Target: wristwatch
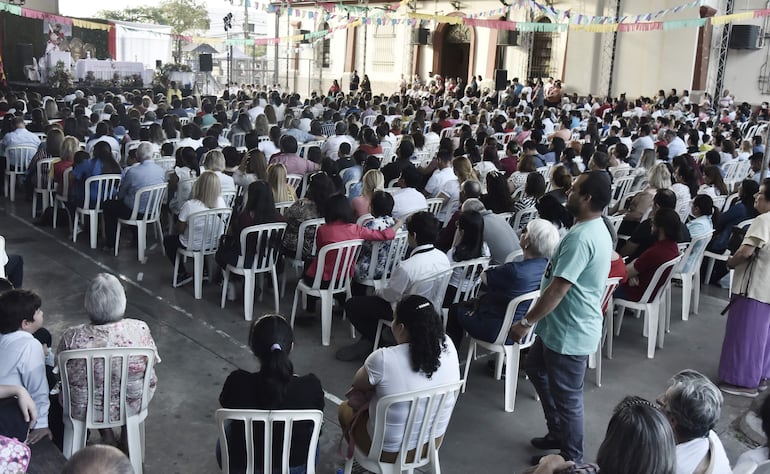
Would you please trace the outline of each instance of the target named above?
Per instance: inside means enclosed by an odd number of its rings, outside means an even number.
[[[520,320],[520,324],[524,327],[526,328],[530,328],[534,325],[528,321],[526,317],[525,317]]]

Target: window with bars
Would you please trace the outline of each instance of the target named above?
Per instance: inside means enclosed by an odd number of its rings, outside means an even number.
[[[529,72],[528,77],[533,78],[550,77],[556,75],[556,62],[554,58],[558,33],[548,32],[533,32],[532,43],[530,57]],[[537,21],[539,23],[550,23],[549,19],[544,17]]]
[[[373,55],[371,60],[373,72],[392,72],[395,65],[395,55],[393,49],[396,36],[395,26],[391,25],[377,25],[373,35]]]
[[[322,39],[321,62],[323,68],[329,68],[331,64],[331,56],[330,52],[331,48],[331,40],[329,36],[327,36]],[[323,23],[322,28],[324,30],[329,30],[329,26],[328,23]]]

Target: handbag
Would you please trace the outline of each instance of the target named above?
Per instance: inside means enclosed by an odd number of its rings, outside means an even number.
[[[363,414],[368,413],[369,407],[369,403],[374,395],[374,391],[365,391],[352,387],[345,394],[349,406],[354,410],[354,416],[348,428],[340,442],[341,443],[343,439],[347,439],[348,443],[346,454],[346,459],[352,459],[355,447],[355,440],[353,436],[355,428],[360,421]]]
[[[10,438],[0,435],[0,466],[3,468],[2,473],[14,474],[25,473],[30,463],[31,453],[30,447],[14,438]]]
[[[732,227],[730,235],[726,246],[732,255],[740,248],[745,237],[747,231],[747,227],[741,227],[736,225]]]

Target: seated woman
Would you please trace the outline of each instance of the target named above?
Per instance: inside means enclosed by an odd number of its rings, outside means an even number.
[[[536,166],[534,157],[530,155],[524,155],[518,163],[517,170],[511,174],[508,180],[509,191],[512,195],[517,190],[525,186],[528,175],[536,172]]]
[[[308,189],[306,197],[297,200],[284,213],[287,224],[282,243],[282,252],[291,258],[295,256],[299,244],[301,242],[303,259],[312,254],[315,232],[309,231],[301,239],[298,235],[300,225],[305,221],[321,217],[321,210],[327,198],[334,193],[334,185],[330,178],[322,173],[317,173],[310,176],[308,180]]]
[[[447,253],[447,257],[452,264],[483,257],[490,257],[490,249],[484,241],[484,220],[480,213],[475,211],[462,211],[459,216],[453,242],[452,247]],[[480,274],[468,279],[463,279],[464,273],[464,268],[454,268],[444,299],[443,307],[448,307],[453,301],[458,291],[467,292],[479,282]]]
[[[86,289],[83,307],[91,322],[69,328],[63,333],[58,346],[57,353],[68,350],[119,347],[153,348],[156,366],[161,362],[154,340],[146,323],[137,319],[124,318],[126,309],[126,294],[119,280],[111,274],[100,273],[91,281]],[[72,366],[68,370],[71,375],[70,386],[71,413],[74,419],[85,420],[89,389],[85,372],[85,361],[71,361]],[[130,359],[126,384],[126,409],[128,415],[137,414],[142,404],[143,381],[146,369],[146,360],[139,357]],[[110,419],[120,418],[120,360],[113,361],[112,378],[110,385]],[[94,384],[104,386],[104,366],[95,364]],[[100,430],[103,441],[112,444],[116,441],[111,429]],[[153,368],[148,395],[151,399],[157,386],[157,378]],[[93,416],[96,421],[102,421],[102,411],[97,409]],[[120,442],[125,443],[125,429]]]
[[[458,356],[454,344],[443,332],[441,318],[428,299],[417,295],[410,295],[403,298],[397,305],[393,316],[392,329],[397,345],[378,349],[368,356],[362,367],[356,372],[352,384],[353,388],[366,392],[373,392],[368,411],[361,414],[353,426],[352,422],[355,413],[346,401],[339,406],[339,421],[349,443],[353,443],[366,454],[370,450],[376,422],[374,418],[379,400],[386,396],[435,387],[459,381],[460,377]],[[382,461],[394,463],[403,444],[408,407],[405,403],[392,406],[386,416]],[[441,444],[456,400],[448,397],[444,405],[436,414],[439,418],[435,432],[437,447]],[[408,434],[409,444],[407,448],[413,451],[418,445],[419,425],[415,424],[415,432]],[[429,440],[419,440],[421,444]]]
[[[483,194],[480,198],[486,209],[494,213],[513,212],[514,204],[509,191],[507,181],[504,175],[500,172],[491,171],[486,178],[486,194]]]
[[[257,149],[252,149],[244,154],[242,159],[238,167],[233,174],[233,180],[236,186],[246,187],[253,182],[259,180],[266,180],[267,174],[266,166],[267,161],[263,153]]]
[[[734,226],[745,220],[756,217],[757,212],[754,206],[755,194],[759,191],[759,186],[757,182],[751,179],[744,179],[741,184],[738,191],[739,199],[733,203],[731,207],[720,215],[715,226],[715,234],[707,249],[712,252],[721,253],[726,250],[730,235]]]
[[[482,295],[478,299],[450,306],[447,328],[447,333],[453,341],[456,347],[460,346],[464,332],[475,338],[493,343],[501,329],[506,309],[510,301],[519,296],[539,289],[541,279],[549,259],[558,245],[560,238],[557,230],[552,224],[542,219],[534,219],[526,226],[519,239],[524,259],[488,269],[482,273]],[[519,321],[526,313],[529,305],[523,305],[518,308],[513,321]]]
[[[122,170],[120,166],[113,156],[112,150],[107,142],[98,142],[94,145],[92,153],[94,158],[79,163],[73,167],[72,175],[74,180],[74,185],[70,193],[70,201],[68,205],[72,208],[73,214],[75,207],[84,206],[85,192],[85,182],[90,177],[108,174],[122,174]],[[95,204],[98,190],[98,184],[92,183],[90,189],[90,204]]]
[[[560,203],[556,197],[550,194],[546,194],[536,203],[535,208],[537,209],[539,218],[545,219],[556,227],[561,237],[565,235],[574,222],[574,216],[568,211],[564,205]]]
[[[283,222],[283,217],[276,210],[270,185],[264,181],[255,181],[250,184],[247,191],[248,198],[238,216],[232,219],[228,234],[233,236],[239,243],[236,249],[221,246],[216,254],[216,260],[220,267],[224,268],[228,265],[236,266],[240,252],[240,232],[250,226],[279,222]],[[253,238],[251,242],[247,241],[247,253],[244,259],[244,266],[248,268],[252,265],[257,248],[255,250],[256,242]],[[259,255],[266,255],[264,252]]]
[[[657,211],[653,217],[652,228],[657,239],[654,244],[626,266],[628,281],[616,290],[615,297],[631,301],[639,301],[650,284],[654,274],[660,266],[678,256],[679,252],[677,244],[681,234],[681,224],[677,212],[671,209],[663,208]],[[663,277],[658,283],[658,289],[663,284],[665,279]]]
[[[667,189],[671,188],[671,175],[667,166],[663,163],[659,163],[650,170],[647,176],[647,185],[631,199],[628,209],[617,209],[617,213],[623,214],[623,219],[618,233],[624,235],[631,235],[640,222],[647,216],[652,209],[654,199],[656,192],[660,189]]]
[[[173,197],[169,200],[169,209],[174,215],[178,214],[183,204],[190,199],[190,196],[194,182],[201,173],[201,169],[197,155],[194,149],[190,147],[183,147],[176,150],[176,160],[174,170],[169,176],[169,193],[173,193]]]
[[[203,160],[203,166],[206,171],[212,172],[219,178],[221,191],[220,194],[230,192],[235,193],[236,191],[235,184],[233,178],[224,173],[226,165],[224,156],[220,150],[216,149],[213,149],[205,153]]]
[[[288,183],[286,169],[284,165],[280,163],[268,165],[267,172],[267,181],[271,187],[274,203],[288,202],[292,202],[296,200],[296,195],[294,190]]]
[[[687,229],[693,239],[713,231],[713,218],[714,214],[719,212],[715,209],[711,196],[704,194],[698,194],[692,201],[690,213],[692,217],[686,224]],[[696,259],[696,255],[702,251],[706,244],[705,242],[698,242],[698,248],[693,248],[689,257],[682,270],[684,272],[692,271]]]
[[[380,191],[384,189],[384,177],[381,171],[373,169],[369,169],[363,177],[362,181],[363,183],[362,189],[360,195],[352,199],[351,204],[355,214],[356,219],[368,213],[369,213],[371,198],[376,191]]]
[[[206,170],[194,183],[190,199],[181,207],[176,224],[176,235],[169,235],[164,237],[164,245],[166,254],[173,266],[175,262],[177,248],[188,248],[192,250],[197,250],[203,247],[203,234],[205,222],[201,219],[194,221],[197,227],[193,229],[193,233],[197,238],[192,242],[188,242],[187,226],[190,215],[197,212],[213,209],[219,209],[227,207],[221,195],[220,180],[218,176],[212,172]],[[177,277],[177,286],[191,282],[192,278],[187,272],[183,261],[180,261],[179,270]],[[224,229],[220,232],[215,232],[217,239]]]
[[[697,192],[698,195],[705,194],[715,201],[720,197],[722,204],[725,198],[729,193],[728,189],[724,181],[721,170],[717,166],[709,165],[704,168],[704,183],[699,188]]]
[[[316,236],[316,247],[319,252],[326,245],[354,239],[361,239],[372,241],[392,240],[395,235],[395,227],[389,227],[382,230],[369,229],[356,224],[353,215],[353,211],[345,196],[337,194],[327,198],[324,210],[324,217],[327,222],[319,227]],[[332,280],[336,253],[329,253],[324,264],[324,273],[321,280],[325,282]],[[311,285],[316,276],[318,265],[317,255],[312,261],[303,278],[307,284]],[[343,267],[339,271],[346,271]]]
[[[370,230],[378,230],[380,231],[391,228],[395,229],[396,221],[392,216],[394,200],[391,194],[384,191],[375,191],[371,198],[370,207],[370,213],[374,217],[363,223],[363,227]],[[390,242],[381,246],[377,255],[372,255],[372,244],[366,241],[363,246],[355,267],[355,274],[357,279],[363,279],[367,277],[369,273],[371,265],[375,264],[374,278],[382,278],[388,253],[390,249]],[[364,292],[359,291],[353,293],[362,294]]]
[[[294,344],[293,332],[287,321],[279,314],[266,314],[252,323],[249,335],[249,347],[259,361],[260,371],[250,372],[241,369],[233,371],[226,379],[219,398],[222,407],[232,409],[295,410],[306,409],[324,410],[324,393],[319,379],[313,374],[296,376],[289,356]],[[294,424],[289,462],[291,474],[305,472],[309,445],[313,426],[308,422]],[[244,472],[246,461],[244,426],[239,422],[234,422],[226,428],[231,472]],[[261,468],[264,456],[262,430],[254,430],[255,465]],[[276,434],[272,445],[274,463],[281,459],[283,434]],[[217,442],[217,460],[221,467],[220,446]]]
[[[673,474],[677,472],[675,436],[665,414],[651,402],[636,396],[626,396],[615,408],[604,438],[598,450],[596,463],[576,465],[571,461],[566,461],[559,455],[548,455],[537,465],[524,472],[531,474],[553,474],[557,473],[572,474],[619,473],[630,474]]]
[[[557,165],[552,167],[550,178],[551,190],[545,194],[554,196],[561,205],[565,205],[567,200],[567,196],[572,186],[572,176],[567,168],[562,165]]]
[[[531,173],[527,176],[526,183],[524,190],[524,195],[518,199],[515,203],[513,212],[516,213],[527,209],[534,208],[539,199],[544,195],[546,188],[544,177],[540,173],[534,172],[536,173]],[[529,218],[522,218],[520,221],[520,225],[519,229],[515,229],[517,232],[523,228],[527,223]]]

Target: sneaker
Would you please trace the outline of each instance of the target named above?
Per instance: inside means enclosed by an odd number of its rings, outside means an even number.
[[[770,382],[768,379],[762,379],[759,384],[758,389],[759,392],[763,392],[767,390]]]
[[[741,396],[751,398],[756,398],[758,395],[758,390],[750,388],[736,386],[731,384],[721,383],[719,386],[720,390],[725,393],[737,396]]]
[[[542,450],[557,450],[561,448],[561,441],[558,439],[550,435],[550,433],[546,435],[547,436],[534,438],[530,440],[531,445],[536,448]]]
[[[373,342],[366,339],[362,338],[352,344],[338,350],[335,355],[337,360],[348,362],[353,361],[362,360],[372,352]]]
[[[175,286],[176,289],[176,287],[180,287],[189,283],[193,280],[193,277],[186,272],[182,271],[177,274],[177,282]]]

